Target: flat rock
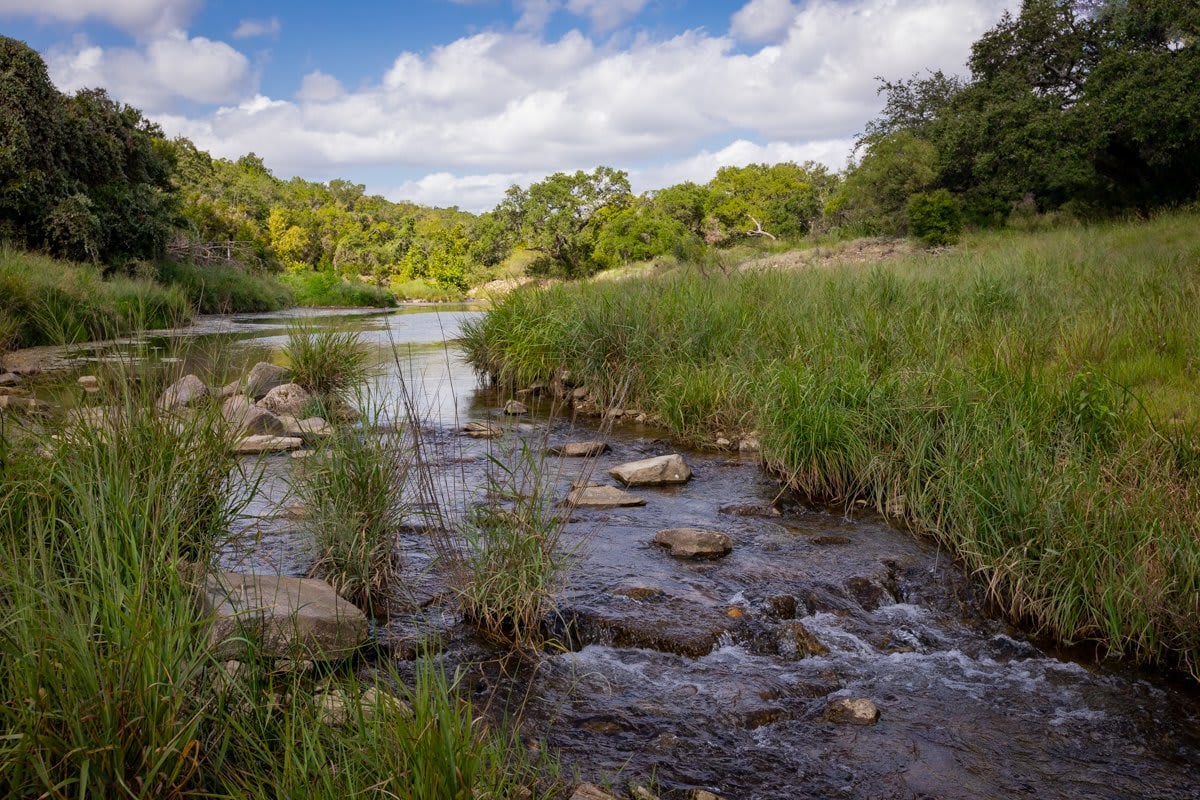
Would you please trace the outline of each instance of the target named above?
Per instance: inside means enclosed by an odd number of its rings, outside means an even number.
[[[468,436],[476,438],[493,438],[502,435],[503,429],[496,425],[486,422],[471,421],[464,424],[461,429],[461,432]]]
[[[334,429],[326,420],[320,417],[312,417],[301,419],[285,415],[280,418],[285,430],[285,435],[306,439],[318,439],[327,438],[333,435]]]
[[[825,708],[824,715],[827,720],[836,724],[867,725],[872,725],[876,723],[881,715],[878,708],[871,700],[863,698],[851,698],[843,697],[832,699]]]
[[[300,438],[269,435],[253,435],[242,438],[233,445],[233,452],[239,455],[253,455],[299,449],[304,444]]]
[[[0,386],[10,386],[18,384],[21,379],[19,375],[9,372],[0,373]]]
[[[89,394],[99,392],[99,381],[96,375],[82,375],[77,378],[77,384]]]
[[[643,601],[663,596],[665,593],[661,587],[655,584],[640,582],[634,582],[622,586],[617,589],[615,593],[638,601]]]
[[[297,384],[291,383],[285,383],[273,388],[257,403],[258,407],[263,408],[278,416],[287,415],[295,417],[300,417],[305,406],[309,403],[311,396],[304,388]]]
[[[641,506],[646,504],[646,500],[612,486],[586,486],[571,490],[566,501],[568,505],[583,508],[612,508]]]
[[[527,414],[529,409],[524,403],[514,399],[510,399],[505,404],[503,408],[504,413],[508,415],[520,415]]]
[[[677,454],[663,456],[645,459],[616,466],[609,470],[609,474],[629,486],[651,486],[686,483],[692,476],[692,472],[682,457]]]
[[[329,584],[320,580],[271,575],[220,573],[207,576],[198,591],[202,613],[213,617],[209,637],[216,660],[246,659],[256,647],[259,654],[268,658],[325,661],[344,657],[366,642],[368,621],[362,611],[339,596]]]
[[[586,783],[581,783],[576,788],[569,800],[617,800],[614,796],[594,784]]]
[[[28,395],[28,390],[26,389],[11,385],[5,386],[0,385],[0,396],[24,396]]]
[[[669,547],[671,555],[678,558],[707,559],[718,558],[730,553],[734,544],[728,535],[718,532],[692,528],[674,528],[657,531],[653,540],[655,544]]]
[[[782,515],[780,510],[772,505],[764,504],[742,503],[732,503],[724,505],[719,508],[719,513],[732,516],[747,517],[778,517]]]
[[[34,398],[11,395],[0,395],[0,412],[5,412],[17,415],[48,415],[52,407],[48,403]]]
[[[567,443],[560,446],[548,448],[546,453],[553,456],[576,457],[596,457],[610,449],[608,443],[600,440],[573,442]]]
[[[222,416],[231,428],[236,432],[253,436],[286,436],[289,432],[281,419],[266,409],[257,407],[245,395],[235,395],[225,399],[221,409]]]
[[[158,409],[168,411],[190,406],[209,394],[209,388],[201,379],[192,374],[184,376],[167,388],[159,398],[156,404]]]

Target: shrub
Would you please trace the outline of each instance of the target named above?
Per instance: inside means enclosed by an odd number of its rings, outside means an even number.
[[[369,376],[368,355],[357,333],[346,331],[317,330],[311,322],[302,320],[291,324],[288,330],[288,340],[283,350],[292,367],[293,380],[317,396],[322,401],[342,396],[365,383]]]
[[[907,206],[908,234],[930,246],[950,245],[957,242],[962,230],[962,216],[958,201],[945,189],[939,189],[933,192],[916,194],[910,197]]]

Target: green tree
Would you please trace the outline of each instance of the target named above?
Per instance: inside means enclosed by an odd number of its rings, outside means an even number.
[[[524,242],[529,249],[544,254],[561,273],[569,277],[585,276],[598,266],[593,256],[599,221],[603,214],[623,208],[632,201],[627,173],[600,165],[591,174],[579,170],[573,174],[556,173],[526,189],[513,185],[495,212]]]

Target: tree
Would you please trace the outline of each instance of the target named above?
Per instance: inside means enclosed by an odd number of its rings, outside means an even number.
[[[901,129],[885,136],[871,140],[861,160],[849,168],[843,185],[826,211],[835,218],[837,224],[848,225],[867,235],[903,235],[906,231],[906,206],[911,195],[928,191],[936,186],[940,174],[937,149],[933,143],[908,130]]]
[[[577,277],[589,274],[597,267],[593,253],[601,212],[620,210],[632,201],[627,173],[601,165],[589,174],[579,170],[573,174],[556,173],[524,190],[515,185],[510,188],[495,213],[517,233],[529,249],[542,253],[567,277]]]

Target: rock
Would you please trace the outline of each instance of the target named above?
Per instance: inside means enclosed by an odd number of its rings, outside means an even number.
[[[288,432],[282,420],[268,410],[255,406],[245,395],[235,395],[225,400],[221,409],[222,416],[234,432],[254,436],[285,436]]]
[[[728,535],[718,532],[692,528],[675,528],[657,531],[653,540],[655,544],[669,547],[671,555],[678,558],[689,558],[700,559],[721,557],[732,551],[733,543]]]
[[[635,418],[634,421],[639,424],[645,424],[647,421],[647,415],[644,413],[638,413]]]
[[[221,573],[207,576],[197,589],[202,613],[212,617],[209,639],[213,657],[219,660],[246,659],[256,652],[266,658],[321,661],[344,657],[363,644],[367,637],[367,620],[362,611],[339,596],[329,584],[321,580],[269,575]]]
[[[766,599],[764,604],[767,614],[783,620],[789,620],[795,618],[797,611],[797,600],[795,596],[788,594],[772,595]]]
[[[609,450],[609,446],[606,442],[599,440],[566,443],[560,446],[547,449],[546,453],[553,456],[576,457],[595,457]]]
[[[594,784],[586,783],[581,783],[576,788],[569,800],[616,800],[615,797]]]
[[[684,483],[692,477],[692,472],[682,457],[678,453],[654,458],[645,459],[616,466],[609,470],[609,474],[629,486],[652,486]]]
[[[28,396],[28,390],[14,386],[0,386],[0,396]]]
[[[760,441],[756,438],[750,437],[752,438],[746,438],[740,441],[738,447],[740,453],[757,453],[761,451],[761,446]]]
[[[722,436],[717,438],[715,442],[716,447],[722,449],[726,449],[731,447],[732,443],[729,439]]]
[[[607,410],[604,414],[605,418],[613,420],[619,419],[624,416],[626,412],[622,409],[618,408],[612,408]]]
[[[86,393],[93,394],[99,392],[100,388],[98,378],[93,375],[82,375],[77,378],[77,383]]]
[[[4,373],[0,373],[0,386],[12,386],[18,384],[21,379],[19,375],[9,372]]]
[[[306,439],[320,439],[327,438],[333,435],[334,429],[326,420],[320,417],[311,417],[299,420],[292,416],[282,416],[280,419],[285,429],[285,435]]]
[[[38,399],[13,395],[2,395],[0,399],[0,411],[24,416],[39,415],[49,415],[51,408],[49,404]]]
[[[158,409],[168,411],[190,406],[198,400],[208,396],[209,392],[208,386],[195,375],[190,374],[182,377],[165,390],[156,403]]]
[[[851,540],[849,537],[838,535],[822,535],[811,538],[810,542],[815,545],[823,546],[840,545],[850,544]]]
[[[836,724],[871,725],[875,724],[881,715],[878,708],[871,700],[863,698],[842,698],[833,699],[825,708],[824,715],[827,720]]]
[[[233,449],[234,453],[240,455],[255,455],[299,449],[304,443],[300,438],[269,435],[254,435],[243,438],[234,444]]]
[[[307,391],[298,384],[286,383],[273,388],[257,403],[258,407],[263,408],[279,416],[288,415],[295,417],[300,417],[304,408],[309,402],[311,397]]]
[[[572,490],[568,495],[566,504],[572,506],[583,508],[611,508],[641,506],[646,504],[646,500],[628,493],[615,487],[607,486],[588,486]]]
[[[226,384],[214,392],[218,398],[223,400],[230,397],[240,394],[242,385],[242,381],[239,379]]]
[[[777,517],[781,516],[781,511],[773,506],[765,504],[742,504],[734,503],[724,505],[719,508],[719,513],[732,516],[747,517]]]
[[[798,659],[816,655],[827,655],[829,651],[801,622],[794,620],[787,620],[778,626],[777,647],[780,654],[785,657]]]
[[[307,459],[316,455],[318,451],[314,450],[306,450],[303,449],[299,450],[291,451],[290,458],[300,460]]]
[[[588,387],[581,386],[573,389],[570,394],[571,399],[576,400],[583,400],[587,398],[589,393]]]
[[[662,596],[665,594],[664,590],[658,585],[647,583],[638,582],[625,585],[616,590],[616,594],[627,597],[634,600],[643,601]]]
[[[901,518],[905,516],[906,510],[906,495],[902,494],[897,494],[888,499],[885,506],[885,515],[892,518]]]
[[[514,416],[527,414],[529,409],[524,403],[514,399],[510,399],[505,404],[503,408],[503,412],[508,415]]]
[[[659,800],[659,797],[644,786],[635,784],[630,786],[630,796],[635,800]]]
[[[690,800],[724,800],[721,796],[706,790],[696,789],[691,794]]]
[[[124,413],[122,408],[115,406],[96,406],[76,408],[69,412],[67,420],[69,426],[82,428],[98,432],[109,433],[117,429]]]
[[[412,717],[412,709],[407,703],[391,694],[371,686],[358,697],[354,697],[341,688],[334,688],[317,696],[316,701],[319,706],[319,719],[324,724],[334,726],[346,725],[358,721],[360,712],[363,721],[373,720],[377,715],[390,713],[408,717]]]
[[[491,423],[485,422],[470,421],[464,424],[461,429],[462,433],[473,438],[492,438],[497,437],[503,434],[503,429],[500,427]]]
[[[292,370],[266,362],[258,362],[251,369],[245,379],[241,383],[240,391],[256,401],[266,396],[271,390],[288,383],[291,378]]]

